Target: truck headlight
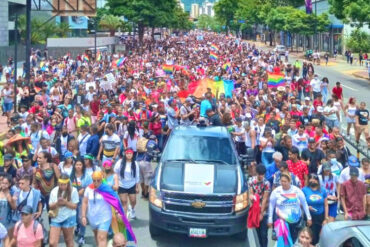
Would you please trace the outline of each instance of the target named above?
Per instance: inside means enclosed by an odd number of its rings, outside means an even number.
[[[163,207],[163,203],[161,198],[160,196],[160,192],[155,189],[152,187],[150,187],[149,199],[150,203],[159,208],[162,208]]]
[[[234,197],[234,211],[237,212],[245,209],[248,205],[248,192],[246,191],[245,193],[239,194]]]

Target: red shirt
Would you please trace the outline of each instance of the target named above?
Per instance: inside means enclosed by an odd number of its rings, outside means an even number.
[[[366,194],[366,186],[362,181],[358,181],[354,184],[351,180],[347,180],[341,187],[341,196],[345,196],[345,202],[348,212],[354,221],[355,220],[359,220],[364,218],[365,217],[365,213],[363,205],[363,199]]]
[[[323,102],[317,99],[315,99],[313,103],[313,105],[315,109],[316,111],[318,106],[323,106]]]
[[[100,102],[101,101],[93,101],[89,103],[91,104],[90,105],[91,111],[93,116],[97,116],[98,112],[99,112]]]
[[[302,189],[305,185],[304,175],[308,175],[308,168],[306,164],[303,161],[299,160],[295,163],[294,163],[290,160],[289,160],[285,162],[288,164],[288,168],[290,172],[291,172],[298,177],[301,183]]]
[[[342,88],[341,87],[337,88],[339,87],[335,87],[332,89],[332,93],[336,95],[338,98],[338,99],[342,99]]]

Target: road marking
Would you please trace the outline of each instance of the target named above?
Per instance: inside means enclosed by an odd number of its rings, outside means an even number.
[[[343,84],[342,85],[342,86],[349,89],[354,91],[358,91],[358,90],[351,87],[347,86]]]

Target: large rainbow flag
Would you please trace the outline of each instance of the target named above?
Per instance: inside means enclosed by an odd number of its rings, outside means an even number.
[[[213,44],[211,44],[211,50],[215,51],[219,51],[219,49],[217,45]]]
[[[101,54],[101,52],[99,51],[97,52],[96,61],[100,61],[102,57]]]
[[[232,92],[234,89],[234,81],[232,80],[218,80],[218,81],[208,78],[207,78],[200,80],[191,82],[188,86],[188,90],[183,90],[179,92],[178,91],[178,95],[183,101],[189,95],[193,95],[198,98],[201,98],[207,91],[207,87],[208,89],[209,87],[214,95],[217,91],[218,92],[218,96],[223,93],[227,97],[232,97]]]
[[[270,88],[282,86],[285,86],[286,81],[285,78],[284,74],[278,73],[268,73],[268,87]]]
[[[83,61],[88,62],[89,62],[89,58],[85,53],[83,56]]]
[[[114,233],[120,232],[124,234],[124,235],[128,241],[134,241],[136,244],[136,238],[134,233],[129,222],[124,213],[123,208],[116,192],[108,185],[104,182],[97,188],[94,188],[94,184],[89,185],[90,188],[93,189],[103,197],[106,202],[107,202],[111,205],[112,209],[112,216],[113,214],[111,226]],[[117,211],[120,217],[116,217],[115,211]]]

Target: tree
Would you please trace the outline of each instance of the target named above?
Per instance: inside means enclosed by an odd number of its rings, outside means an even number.
[[[226,25],[226,31],[228,34],[228,30],[232,24],[231,22],[235,19],[234,18],[236,12],[239,7],[240,0],[220,0],[214,5],[214,9],[216,17],[225,27]]]
[[[330,11],[332,13],[338,18],[342,20],[346,23],[348,23],[352,22],[356,23],[356,26],[359,27],[363,26],[363,24],[370,24],[370,1],[366,0],[329,0],[330,6],[331,4]]]
[[[188,30],[189,30],[193,27],[193,23],[189,20],[189,14],[183,11],[184,10],[180,7],[178,5],[175,9],[173,17],[173,19],[170,26],[175,29]]]
[[[60,37],[67,37],[70,32],[70,26],[69,24],[65,22],[61,22],[57,27],[56,34]]]
[[[111,15],[106,15],[102,17],[99,23],[99,26],[102,28],[108,29],[110,33],[110,36],[114,36],[117,29],[123,26],[123,22],[119,17]]]
[[[370,35],[367,33],[363,31],[362,31],[358,28],[353,31],[352,32],[350,36],[346,41],[346,44],[349,49],[353,52],[370,52]]]
[[[196,24],[198,29],[206,30],[210,30],[216,32],[221,32],[221,25],[216,18],[206,15],[200,15],[198,18],[197,24]]]

